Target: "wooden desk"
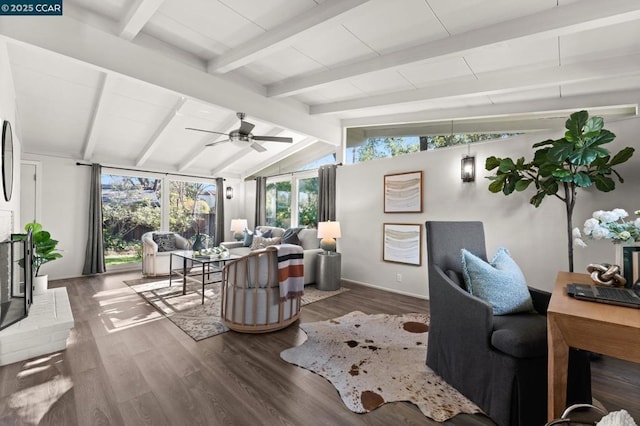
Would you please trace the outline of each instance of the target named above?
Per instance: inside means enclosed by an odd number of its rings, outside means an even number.
[[[552,295],[547,314],[548,342],[548,420],[559,418],[566,407],[566,395],[568,356],[569,347],[587,350],[629,361],[640,363],[640,309],[616,306],[573,299],[566,294],[565,285],[572,282],[593,284],[588,274],[558,272],[555,288]]]

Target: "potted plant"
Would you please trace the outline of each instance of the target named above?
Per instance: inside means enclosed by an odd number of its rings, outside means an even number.
[[[555,140],[547,140],[534,144],[532,148],[539,148],[534,154],[533,160],[526,163],[524,157],[514,160],[510,158],[498,158],[494,156],[487,158],[485,168],[490,171],[496,169],[495,175],[487,177],[492,181],[488,188],[493,193],[503,192],[505,196],[517,191],[524,191],[533,183],[535,192],[529,203],[538,208],[546,196],[553,196],[565,204],[567,228],[569,272],[573,272],[573,256],[572,219],[578,188],[586,188],[594,185],[597,190],[607,192],[615,189],[614,176],[621,184],[625,180],[612,168],[630,159],[634,152],[634,148],[628,147],[624,148],[612,157],[609,151],[603,146],[615,140],[615,134],[603,128],[604,120],[600,117],[589,117],[588,111],[583,111],[572,113],[565,124],[566,130],[563,137]]]
[[[51,238],[51,234],[47,231],[43,229],[42,225],[36,222],[26,223],[24,228],[26,232],[32,231],[33,249],[33,256],[32,261],[34,274],[35,274],[33,282],[35,293],[42,292],[48,288],[48,276],[39,274],[41,266],[49,262],[63,257],[56,248],[58,241]],[[26,238],[25,234],[22,238]]]

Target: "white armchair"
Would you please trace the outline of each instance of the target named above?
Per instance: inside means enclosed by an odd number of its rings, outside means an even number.
[[[188,240],[181,236],[173,232],[156,231],[143,234],[141,238],[143,250],[142,269],[143,276],[147,276],[170,275],[170,252],[178,250],[186,250],[190,249],[190,244]],[[159,248],[158,244],[154,239],[154,234],[158,234],[155,236],[175,236],[167,238],[172,241],[175,239],[175,248],[171,251],[171,246]]]

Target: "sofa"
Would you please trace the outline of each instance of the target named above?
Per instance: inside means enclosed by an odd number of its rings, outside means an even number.
[[[320,246],[320,240],[317,235],[317,229],[305,228],[299,231],[297,235],[303,249],[304,275],[304,285],[315,283],[316,279],[317,260],[317,255],[323,252]],[[243,256],[252,252],[252,246],[245,245],[245,241],[235,241],[231,242],[224,242],[220,244],[229,250],[230,254]],[[273,238],[282,238],[285,233],[285,229],[279,227],[265,226],[257,226],[253,232],[263,234],[270,230]],[[264,247],[253,247],[255,249]]]
[[[171,252],[186,250],[191,248],[190,242],[185,238],[173,232],[155,231],[142,234],[141,240],[143,249],[142,270],[144,276],[149,276],[170,275],[170,256]]]

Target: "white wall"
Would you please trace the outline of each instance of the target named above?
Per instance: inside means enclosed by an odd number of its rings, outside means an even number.
[[[428,220],[479,220],[484,222],[488,254],[491,258],[499,246],[507,247],[522,269],[530,285],[548,290],[552,289],[557,270],[568,270],[565,204],[551,196],[537,209],[528,203],[533,189],[508,196],[490,193],[487,188],[489,182],[485,177],[491,174],[483,169],[488,156],[533,158],[531,144],[560,134],[519,136],[506,141],[483,142],[471,145],[471,154],[476,156],[476,182],[462,183],[460,177],[460,160],[467,152],[467,147],[452,147],[394,158],[377,160],[338,168],[337,218],[341,223],[342,237],[338,242],[338,249],[342,254],[342,278],[397,292],[428,298],[425,236],[422,240],[422,267],[382,262],[382,235],[383,223],[408,223],[423,224]],[[616,168],[626,181],[612,192],[604,193],[592,189],[580,191],[574,214],[574,225],[580,227],[595,209],[625,208],[630,213],[640,208],[640,151],[630,161]],[[420,214],[383,214],[383,176],[387,174],[420,170],[424,171],[424,212]],[[610,242],[592,241],[587,248],[575,248],[575,272],[585,272],[587,263],[614,261],[614,248]],[[613,153],[625,146],[639,147],[640,117],[615,123],[606,123],[605,127],[617,134],[617,138],[609,147]],[[402,282],[396,282],[396,274],[402,274]]]
[[[1,133],[2,120],[8,120],[11,124],[13,132],[13,190],[12,196],[9,202],[6,201],[2,192],[2,181],[0,178],[0,210],[5,211],[11,211],[13,214],[13,228],[10,232],[21,232],[22,228],[19,223],[20,213],[20,170],[21,152],[20,129],[19,123],[16,122],[16,111],[15,92],[7,48],[6,41],[0,40],[0,130]]]

